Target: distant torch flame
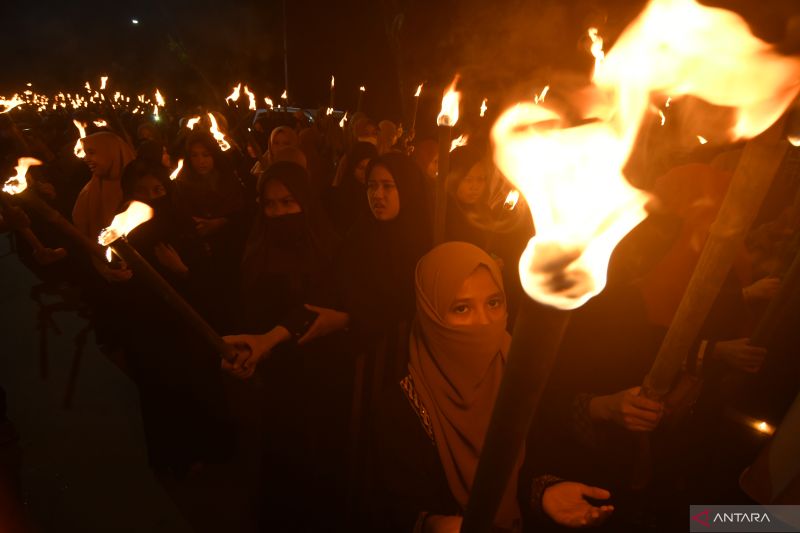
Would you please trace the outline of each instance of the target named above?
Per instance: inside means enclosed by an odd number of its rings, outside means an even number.
[[[480,117],[484,117],[487,110],[488,109],[487,104],[487,100],[485,97],[482,101],[480,109]]]
[[[156,104],[161,107],[165,107],[165,101],[163,97],[158,89],[156,89],[155,96],[156,100]]]
[[[285,89],[281,96],[281,99],[286,100],[288,100],[288,91],[289,90]]]
[[[333,75],[331,77],[330,87],[333,88],[335,87],[335,79]]]
[[[16,93],[10,100],[0,99],[0,105],[4,107],[0,112],[0,114],[9,112],[16,107],[26,102],[20,98]]]
[[[211,124],[210,132],[217,142],[219,146],[222,151],[226,151],[230,149],[230,145],[223,134],[218,128],[216,119],[212,113],[207,113]]]
[[[107,127],[107,123],[104,119],[93,120],[94,125],[99,128],[106,127]]]
[[[518,190],[512,189],[507,195],[505,199],[503,207],[507,210],[510,211],[514,210],[520,198],[520,194]]]
[[[142,202],[136,201],[132,201],[126,211],[118,214],[113,218],[111,225],[102,230],[98,238],[98,242],[103,246],[108,246],[118,239],[126,236],[137,227],[143,223],[151,219],[153,215],[153,209],[148,205]]]
[[[21,194],[27,187],[27,182],[26,177],[29,167],[41,165],[41,161],[28,157],[18,158],[18,162],[15,167],[16,175],[8,179],[5,183],[2,190],[5,193],[12,195]]]
[[[417,89],[414,95],[414,96],[418,98],[420,96],[423,85],[424,84],[420,84]]]
[[[79,132],[79,139],[77,140],[73,150],[76,157],[81,158],[85,158],[85,152],[82,143],[82,139],[86,137],[85,125],[77,120],[73,119],[73,123]]]
[[[229,103],[232,101],[235,102],[239,99],[242,86],[241,82],[238,85],[234,87],[232,93],[224,99]]]
[[[100,90],[104,90],[106,89],[106,85],[108,80],[108,76],[102,76],[101,79],[101,85]]]
[[[603,38],[599,36],[598,28],[589,28],[588,34],[592,42],[590,50],[592,55],[595,59],[595,70],[594,68],[595,75],[597,75],[606,55],[603,50]]]
[[[175,169],[170,175],[170,180],[175,180],[178,176],[181,171],[183,166],[184,161],[181,157],[181,159],[179,159],[177,165]]]
[[[248,109],[251,110],[257,110],[256,99],[255,94],[250,91],[246,85],[245,84],[243,91],[247,96],[248,98]]]
[[[186,122],[186,126],[188,129],[193,130],[193,129],[197,123],[201,120],[201,117],[197,116],[199,117],[194,117],[190,119]]]
[[[360,92],[364,92],[366,91],[365,86],[360,86],[359,90]]]
[[[272,99],[268,97],[265,97],[264,100],[266,105],[268,109],[274,109],[274,105]]]
[[[548,94],[550,87],[549,85],[546,85],[538,95],[537,93],[534,97],[534,103],[537,104],[543,103],[547,94]]]
[[[346,111],[343,117],[340,121],[339,124],[340,128],[344,128],[348,117],[348,113]]]
[[[578,308],[605,287],[609,258],[618,242],[646,216],[644,205],[649,196],[631,186],[622,173],[653,97],[693,95],[715,105],[729,107],[739,121],[727,134],[729,139],[755,136],[770,126],[785,110],[800,90],[800,59],[779,55],[771,46],[751,35],[747,25],[738,15],[722,9],[703,6],[692,0],[653,0],[624,32],[607,54],[602,54],[602,42],[596,32],[591,30],[592,52],[596,59],[592,84],[573,96],[571,112],[558,111],[524,101],[512,107],[499,118],[492,131],[497,166],[523,195],[530,206],[536,230],[521,258],[519,267],[521,283],[529,296],[542,303],[565,310]]]
[[[450,150],[451,152],[457,148],[465,146],[468,144],[469,136],[468,134],[462,134],[457,138],[452,140]]]
[[[708,143],[708,140],[702,136],[698,135],[696,136],[700,144],[704,144],[703,145]]]
[[[453,127],[457,123],[459,116],[460,92],[455,90],[459,77],[457,74],[448,88],[444,93],[442,100],[442,107],[437,119],[437,125]]]
[[[326,115],[329,116],[333,114],[334,110],[332,107],[328,107],[326,110]]]

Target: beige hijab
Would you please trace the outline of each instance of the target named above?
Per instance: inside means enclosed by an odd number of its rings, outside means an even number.
[[[99,132],[88,136],[82,140],[83,146],[94,150],[103,158],[112,162],[110,173],[106,176],[100,176],[93,174],[90,180],[82,189],[74,205],[72,215],[73,221],[78,230],[92,239],[96,239],[101,231],[110,224],[119,207],[122,200],[122,193],[120,181],[125,166],[135,158],[135,153],[129,145],[114,133],[108,132]]]
[[[417,315],[411,332],[409,370],[419,397],[430,414],[437,449],[451,490],[463,510],[466,506],[496,397],[499,389],[510,340],[505,320],[485,325],[455,327],[444,323],[444,317],[466,278],[479,267],[486,267],[502,291],[502,276],[495,262],[481,249],[471,244],[460,242],[449,242],[436,247],[419,261],[416,270],[416,295]],[[520,514],[516,498],[517,480],[515,474],[507,487],[495,520],[495,525],[508,530],[518,526]]]

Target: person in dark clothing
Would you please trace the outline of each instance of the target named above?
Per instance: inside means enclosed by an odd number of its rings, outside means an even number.
[[[451,155],[451,169],[448,178],[448,202],[446,214],[445,240],[469,242],[487,251],[491,241],[492,214],[489,204],[489,167],[484,160],[485,153],[476,146],[468,145],[454,149]]]
[[[242,330],[252,333],[268,330],[267,334],[228,336],[226,340],[240,346],[246,345],[248,354],[223,367],[241,379],[255,377],[262,387],[264,412],[263,487],[260,509],[262,527],[266,531],[311,531],[334,530],[342,521],[344,491],[338,490],[345,482],[347,418],[349,414],[352,367],[342,334],[327,335],[308,343],[298,344],[318,316],[315,310],[334,306],[335,293],[331,275],[331,261],[336,240],[311,189],[307,172],[292,161],[270,164],[258,183],[261,210],[253,224],[241,266],[242,296]],[[314,501],[314,508],[309,510],[308,501]]]
[[[125,357],[139,391],[149,462],[152,468],[162,474],[168,472],[180,478],[206,463],[227,460],[232,452],[234,436],[222,390],[219,356],[178,321],[156,294],[141,286],[135,275],[130,282],[113,288],[126,303],[124,319],[128,325],[124,343]],[[208,257],[194,229],[191,219],[174,205],[168,192],[171,185],[164,168],[136,159],[125,170],[121,182],[124,201],[136,200],[149,204],[154,210],[154,217],[131,232],[127,239],[139,252],[190,304],[207,317],[213,307],[209,284]]]
[[[376,456],[376,492],[370,515],[375,531],[458,531],[468,498],[504,369],[510,338],[505,328],[507,316],[501,276],[495,261],[475,246],[467,243],[452,242],[440,245],[421,259],[416,270],[416,317],[410,334],[408,374],[383,395],[375,426]],[[516,469],[502,498],[494,523],[496,531],[520,531],[522,516],[532,508],[565,526],[583,526],[601,522],[613,511],[610,506],[594,507],[583,498],[607,499],[610,495],[604,490],[547,476],[533,483],[519,476],[524,456],[520,454]]]
[[[328,211],[331,220],[339,233],[345,235],[357,220],[369,214],[369,205],[367,201],[366,172],[369,163],[378,156],[377,149],[371,143],[357,142],[353,147],[342,159],[339,164],[341,168],[337,169],[337,178],[327,197]]]

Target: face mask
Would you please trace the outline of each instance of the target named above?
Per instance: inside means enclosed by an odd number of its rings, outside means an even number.
[[[265,222],[267,234],[269,242],[282,249],[289,249],[296,248],[306,241],[306,226],[305,213],[301,213],[289,214],[273,218],[269,217],[265,217]]]

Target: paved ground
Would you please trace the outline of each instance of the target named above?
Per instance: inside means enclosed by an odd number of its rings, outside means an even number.
[[[8,255],[9,243],[5,235],[0,237],[0,382],[8,393],[9,413],[21,436],[23,490],[28,514],[42,532],[73,533],[187,533],[193,531],[165,490],[147,467],[136,390],[128,378],[99,352],[90,335],[82,361],[72,408],[68,410],[61,406],[72,357],[74,336],[86,323],[73,314],[61,313],[54,316],[62,335],[50,334],[48,377],[40,377],[39,339],[36,327],[36,305],[29,297],[30,288],[39,281],[12,255]]]

